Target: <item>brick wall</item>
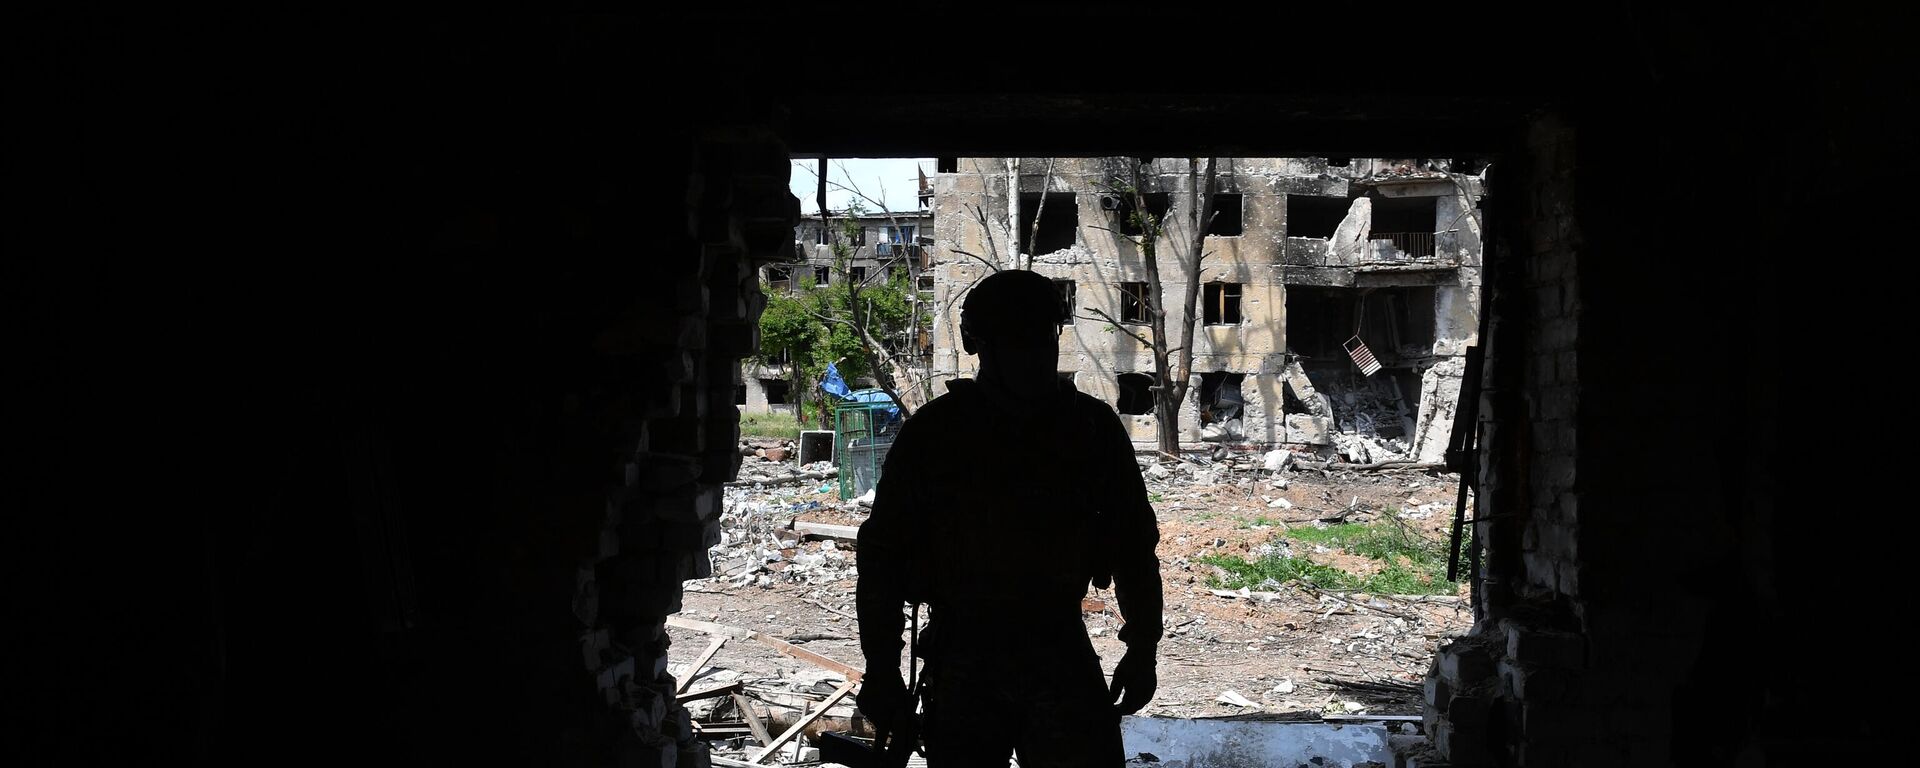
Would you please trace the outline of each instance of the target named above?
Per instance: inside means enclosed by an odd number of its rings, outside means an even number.
[[[707,548],[719,540],[720,486],[738,470],[739,411],[733,400],[743,358],[758,350],[758,318],[765,304],[756,275],[760,263],[788,258],[799,204],[787,190],[789,164],[784,147],[772,139],[706,142],[700,146],[687,179],[686,231],[671,240],[672,252],[655,257],[666,272],[640,289],[651,292],[623,322],[603,331],[595,347],[616,366],[631,364],[646,374],[635,382],[635,406],[623,423],[627,433],[618,460],[622,482],[610,490],[596,558],[579,568],[574,612],[585,627],[581,656],[613,718],[616,761],[633,766],[705,766],[706,752],[691,730],[687,712],[674,701],[675,678],[666,671],[669,640],[664,618],[680,609],[683,580],[708,576]]]

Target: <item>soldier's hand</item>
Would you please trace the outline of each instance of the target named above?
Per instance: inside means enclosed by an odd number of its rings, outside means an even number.
[[[910,704],[905,684],[898,670],[882,670],[868,673],[863,677],[859,692],[856,696],[857,708],[875,725],[877,730],[891,731],[899,716],[907,711]]]
[[[1110,692],[1117,703],[1115,708],[1118,715],[1130,715],[1140,710],[1153,698],[1157,685],[1155,646],[1129,647],[1116,667],[1112,679]]]

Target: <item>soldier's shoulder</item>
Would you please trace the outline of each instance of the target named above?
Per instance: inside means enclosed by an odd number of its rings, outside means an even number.
[[[1117,413],[1110,404],[1091,395],[1083,392],[1075,392],[1072,400],[1075,410],[1095,419],[1108,419],[1117,420]]]
[[[948,392],[934,398],[922,406],[914,413],[913,420],[935,421],[956,418],[964,405],[961,397],[952,392]]]

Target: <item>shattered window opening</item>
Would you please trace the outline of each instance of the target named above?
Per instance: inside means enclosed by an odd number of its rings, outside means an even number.
[[[1351,203],[1348,198],[1288,194],[1286,198],[1286,237],[1331,238],[1348,213]]]
[[[849,277],[855,286],[865,285],[867,276],[867,268],[863,266],[853,266],[849,268]]]
[[[783,293],[790,291],[792,283],[792,268],[781,266],[768,266],[766,270],[769,287],[772,292]]]
[[[1410,256],[1423,258],[1434,256],[1434,232],[1437,226],[1437,197],[1380,197],[1374,199],[1370,239],[1391,241],[1397,250]]]
[[[1152,411],[1153,403],[1152,392],[1153,376],[1142,373],[1121,373],[1116,378],[1119,388],[1119,396],[1114,408],[1122,415],[1144,415]]]
[[[1144,234],[1142,223],[1135,218],[1135,210],[1134,195],[1123,194],[1118,196],[1116,214],[1122,235],[1139,236]],[[1145,200],[1149,220],[1157,223],[1165,218],[1170,206],[1169,194],[1162,192],[1150,192],[1139,195]]]
[[[830,268],[823,266],[816,266],[814,270],[815,283],[820,286],[824,286],[830,284]]]
[[[1207,234],[1214,236],[1239,236],[1243,234],[1243,195],[1235,193],[1222,193],[1213,195],[1213,218],[1208,222]]]
[[[1069,248],[1075,245],[1078,226],[1078,209],[1075,192],[1050,192],[1045,194],[1045,211],[1040,211],[1042,198],[1041,193],[1022,193],[1021,201],[1019,236],[1022,242],[1020,250],[1025,251],[1027,237],[1032,236],[1031,254],[1039,255]],[[1033,226],[1036,214],[1040,217],[1038,230]]]
[[[1074,281],[1057,279],[1052,281],[1059,297],[1060,313],[1059,325],[1071,325],[1074,321],[1076,290],[1076,285]]]
[[[1238,325],[1241,321],[1241,298],[1242,286],[1238,283],[1213,282],[1205,285],[1203,323],[1209,325]]]
[[[789,404],[789,383],[783,380],[763,378],[759,380],[765,393],[768,404],[773,405]]]
[[[1120,286],[1120,320],[1124,323],[1149,323],[1146,298],[1147,288],[1146,282],[1122,282]]]
[[[1199,402],[1202,424],[1222,423],[1239,417],[1244,406],[1242,387],[1245,374],[1221,371],[1202,374]]]

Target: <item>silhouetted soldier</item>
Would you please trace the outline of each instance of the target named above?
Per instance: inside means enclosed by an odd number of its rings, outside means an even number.
[[[1155,651],[1162,634],[1156,524],[1127,433],[1112,408],[1059,380],[1056,369],[1061,321],[1059,300],[1050,280],[1028,271],[1002,271],[982,280],[963,303],[961,331],[966,352],[979,355],[978,380],[958,380],[904,424],[887,457],[870,518],[859,530],[857,603],[866,670],[858,707],[883,730],[893,727],[910,705],[899,669],[904,604],[925,602],[932,614],[918,648],[926,663],[924,738],[930,762],[938,766],[1005,766],[1015,750],[1022,766],[1118,766],[1124,762],[1118,719],[1145,706],[1156,688]],[[1082,622],[1081,604],[1090,583],[1104,588],[1112,581],[1125,622],[1117,637],[1128,644],[1109,688]]]

